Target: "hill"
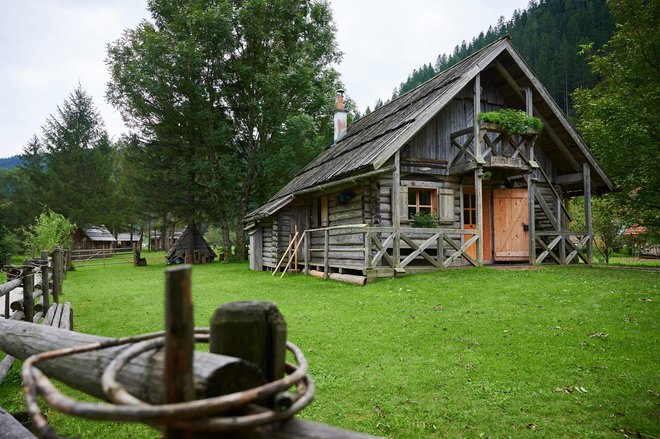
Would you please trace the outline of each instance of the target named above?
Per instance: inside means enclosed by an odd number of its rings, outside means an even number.
[[[9,169],[17,167],[21,164],[21,160],[20,155],[16,155],[6,158],[0,158],[0,169]]]
[[[571,0],[531,0],[527,9],[522,11],[516,10],[507,22],[502,15],[495,25],[475,37],[470,42],[462,41],[461,45],[456,45],[452,54],[439,54],[434,64],[429,63],[416,69],[395,89],[392,99],[410,90],[460,61],[472,53],[506,34],[510,34],[512,43],[544,84],[565,113],[570,113],[572,104],[570,95],[577,87],[594,86],[598,79],[590,70],[584,57],[579,54],[581,45],[593,42],[597,48],[601,46],[612,36],[614,29],[614,20],[608,8],[606,0],[577,1]]]

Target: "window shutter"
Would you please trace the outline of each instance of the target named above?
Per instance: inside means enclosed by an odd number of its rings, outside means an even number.
[[[438,212],[437,210],[438,218],[438,222],[443,223],[454,223],[454,189],[438,189]]]
[[[409,221],[408,214],[408,187],[401,185],[399,193],[399,215],[401,223],[406,223]]]

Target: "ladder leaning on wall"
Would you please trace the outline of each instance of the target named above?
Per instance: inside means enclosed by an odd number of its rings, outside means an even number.
[[[297,225],[294,225],[294,233],[286,249],[273,272],[272,272],[271,276],[274,276],[288,255],[288,260],[286,265],[280,277],[282,278],[289,269],[293,260],[294,261],[292,271],[298,273],[298,254],[300,246],[304,237],[304,232],[299,240],[298,237],[299,233]]]

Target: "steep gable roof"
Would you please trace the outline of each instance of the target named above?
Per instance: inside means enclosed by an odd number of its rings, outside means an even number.
[[[542,101],[536,103],[552,122],[557,122],[564,136],[569,138],[574,150],[570,152],[558,135],[554,134],[553,141],[561,143],[570,159],[576,163],[575,155],[591,163],[604,185],[612,191],[613,185],[593,156],[584,142],[567,120],[557,105],[514,49],[506,36],[483,48],[419,86],[354,122],[338,142],[327,147],[286,185],[266,203],[248,215],[246,222],[273,214],[291,202],[296,195],[320,185],[339,181],[346,177],[380,169],[398,151],[480,72],[488,67],[505,51],[508,59],[513,61]]]
[[[114,236],[110,232],[105,225],[96,226],[94,225],[88,225],[81,228],[85,235],[93,242],[115,242],[116,240]]]

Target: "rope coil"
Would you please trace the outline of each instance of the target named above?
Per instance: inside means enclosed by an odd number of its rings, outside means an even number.
[[[47,438],[62,438],[49,425],[39,409],[37,398],[41,396],[46,403],[54,409],[68,415],[98,420],[143,422],[157,427],[166,426],[191,431],[203,431],[212,432],[241,430],[270,424],[291,418],[310,404],[314,396],[314,385],[308,374],[308,364],[301,350],[287,340],[287,348],[294,356],[297,366],[286,363],[286,375],[281,379],[239,392],[187,402],[152,405],[133,396],[116,380],[117,374],[129,361],[142,353],[160,348],[165,344],[164,331],[50,351],[34,355],[25,360],[22,369],[23,388],[29,413],[40,436]],[[122,345],[129,345],[106,368],[102,376],[102,387],[106,396],[112,403],[88,403],[75,400],[59,392],[52,383],[36,366],[41,361]],[[208,342],[210,331],[206,328],[196,328],[195,339],[199,342]],[[271,409],[255,404],[259,401],[274,396],[276,409]],[[247,414],[222,416],[223,411],[234,413],[238,409]],[[296,391],[288,391],[295,386]]]

